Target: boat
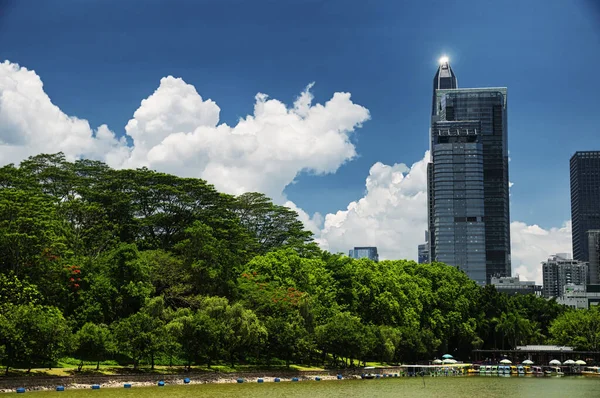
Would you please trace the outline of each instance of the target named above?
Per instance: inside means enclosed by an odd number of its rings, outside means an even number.
[[[523,366],[522,365],[518,365],[520,366],[517,366],[517,373],[520,375],[525,375],[525,370]]]
[[[543,375],[544,373],[542,369],[542,367],[538,366],[532,366],[532,373],[535,375]]]
[[[511,366],[510,367],[510,373],[512,374],[516,374],[518,373],[517,366],[513,365]]]
[[[551,366],[546,369],[544,373],[548,376],[563,376],[564,374],[564,373],[560,367],[556,366]]]
[[[494,366],[491,367],[491,373],[494,374],[498,374],[499,372],[499,367],[494,365]]]
[[[585,367],[584,370],[581,371],[581,374],[585,376],[600,376],[600,367],[598,366],[588,366],[590,367]]]
[[[533,374],[533,370],[532,370],[531,366],[525,366],[523,367],[526,375],[530,375]]]
[[[377,376],[374,373],[370,372],[366,373],[363,373],[361,376],[362,379],[373,379]],[[369,370],[371,371],[375,369],[375,367],[374,367],[368,366],[370,367],[364,367],[364,370]]]

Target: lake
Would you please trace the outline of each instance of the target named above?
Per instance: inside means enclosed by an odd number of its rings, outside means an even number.
[[[291,398],[300,397],[323,398],[376,397],[441,397],[445,398],[460,397],[540,397],[549,398],[553,397],[596,398],[600,397],[600,378],[582,377],[500,377],[470,376],[469,377],[401,378],[370,380],[312,381],[269,383],[170,385],[163,387],[135,387],[131,389],[115,388],[106,388],[98,390],[68,390],[64,392],[49,391],[39,392],[26,392],[27,396],[32,395],[39,397],[54,396],[58,394],[62,397],[81,397],[93,395],[103,398],[147,397],[158,398],[210,397],[214,398],[229,397],[268,398],[280,397]]]

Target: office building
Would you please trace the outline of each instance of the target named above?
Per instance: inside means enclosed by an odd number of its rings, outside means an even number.
[[[534,281],[521,281],[519,275],[514,277],[491,277],[491,284],[495,287],[498,292],[505,293],[509,295],[522,294],[533,294],[540,295],[542,290],[542,286],[536,285]]]
[[[568,306],[575,309],[589,309],[590,306],[600,304],[600,285],[589,285],[585,286],[577,285],[566,285],[563,290],[563,293],[561,297],[557,298],[557,303]]]
[[[557,298],[562,297],[565,290],[565,286],[572,285],[582,286],[584,290],[588,280],[588,267],[587,263],[572,259],[570,255],[561,253],[549,257],[547,261],[542,263],[543,281],[542,296],[546,298],[556,297]]]
[[[428,183],[428,203],[429,249],[430,261],[437,261],[459,267],[471,278],[481,284],[490,283],[492,276],[511,276],[510,251],[510,233],[507,126],[507,88],[458,88],[457,79],[447,60],[442,59],[434,80],[430,137],[430,162],[427,169]]]
[[[425,233],[425,243],[423,244],[418,245],[418,263],[421,264],[429,263],[430,262],[429,257],[429,246],[428,242],[429,234],[427,230]]]
[[[589,284],[600,284],[600,230],[588,230],[588,243],[589,263],[588,267],[589,277]]]
[[[378,256],[377,247],[354,247],[354,249],[349,250],[349,257],[356,259],[367,258],[373,261],[378,262],[379,258]]]
[[[570,158],[570,179],[571,197],[572,231],[573,258],[580,261],[589,262],[588,241],[588,230],[600,230],[600,151],[578,151]]]

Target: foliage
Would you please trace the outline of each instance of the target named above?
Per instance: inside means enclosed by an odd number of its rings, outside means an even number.
[[[457,268],[438,263],[420,264],[405,260],[373,262],[321,251],[292,209],[275,204],[261,193],[246,193],[236,197],[220,193],[201,179],[178,177],[146,169],[114,170],[103,163],[89,160],[69,161],[61,154],[31,156],[18,167],[11,165],[0,168],[0,309],[0,362],[6,367],[52,366],[63,355],[74,355],[81,367],[86,360],[97,364],[110,358],[140,366],[161,360],[174,363],[215,365],[226,361],[232,367],[243,363],[351,366],[367,361],[400,362],[428,359],[448,352],[466,360],[473,348],[507,348],[526,343],[554,341],[587,349],[598,349],[598,311],[572,312],[554,302],[531,296],[508,297],[489,286],[479,287]]]

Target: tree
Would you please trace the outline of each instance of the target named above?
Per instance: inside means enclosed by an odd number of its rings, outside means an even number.
[[[269,198],[260,193],[246,193],[237,197],[234,206],[234,211],[238,216],[242,224],[258,242],[258,253],[263,254],[271,250],[283,247],[301,248],[312,240],[312,233],[304,229],[303,223],[299,220],[296,212],[287,207],[283,206],[274,205]]]
[[[598,351],[600,348],[600,308],[597,306],[591,306],[586,310],[569,310],[558,316],[551,324],[550,329],[550,333],[552,340],[555,344],[571,346],[577,350],[586,351]]]
[[[74,357],[80,360],[78,371],[81,371],[85,361],[89,361],[96,362],[96,370],[99,370],[100,362],[107,359],[109,355],[115,351],[116,347],[113,337],[109,328],[103,324],[86,323],[74,336],[74,342],[75,348],[74,353]]]
[[[5,355],[4,362],[8,374],[8,368],[23,364],[29,371],[35,365],[47,365],[51,367],[69,348],[70,331],[61,311],[54,307],[27,304],[11,306],[9,310],[0,315],[0,345],[4,346]]]

